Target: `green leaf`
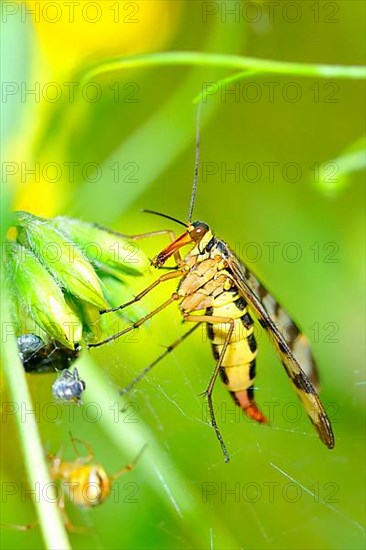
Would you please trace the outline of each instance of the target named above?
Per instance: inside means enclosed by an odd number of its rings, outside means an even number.
[[[320,164],[318,173],[314,180],[314,182],[317,188],[324,193],[330,196],[335,196],[345,189],[350,182],[350,175],[355,172],[365,169],[366,165],[366,138],[364,136],[346,148],[340,156]]]

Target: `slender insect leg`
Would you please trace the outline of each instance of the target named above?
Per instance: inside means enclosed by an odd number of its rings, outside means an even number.
[[[32,529],[38,525],[39,523],[39,521],[37,519],[36,521],[30,524],[23,525],[13,524],[0,523],[0,528],[6,528],[21,531],[27,531]]]
[[[124,239],[137,240],[163,234],[168,234],[170,239],[173,241],[176,237],[174,232],[171,230],[165,230],[165,229],[148,232],[139,234],[129,235],[122,233],[95,223],[94,226],[110,234],[124,238]]]
[[[89,532],[87,528],[79,526],[76,526],[72,524],[66,512],[65,507],[65,503],[63,495],[58,499],[58,506],[65,526],[68,531],[78,533],[85,534]]]
[[[134,460],[119,471],[109,476],[109,480],[113,482],[124,474],[134,469],[137,463],[141,457],[147,446],[145,444]]]
[[[174,266],[161,266],[157,269],[164,271],[162,270],[169,271],[175,271],[180,268],[179,267],[178,265]]]
[[[212,392],[220,370],[224,356],[234,329],[234,319],[225,317],[204,315],[186,315],[184,317],[185,321],[201,322],[213,324],[223,323],[230,324],[230,327],[227,334],[219,357],[216,363],[215,368],[210,380],[208,387],[204,393],[207,397],[211,421],[211,423],[214,429],[224,455],[225,463],[230,460],[223,438],[217,424],[212,401]]]
[[[169,236],[171,243],[176,239],[175,233],[171,230],[157,230],[149,232],[139,234],[131,235],[127,235],[113,230],[105,227],[98,224],[93,224],[98,228],[111,234],[120,237],[131,240],[139,240],[144,238],[148,238],[159,235],[166,234]],[[174,252],[174,257],[178,265],[182,263],[181,257],[179,251]]]
[[[195,330],[199,327],[201,323],[197,323],[196,325],[177,339],[177,340],[167,347],[165,351],[158,357],[148,366],[126,387],[119,391],[120,395],[124,394],[131,390],[134,386],[137,383],[155,366],[165,357],[170,353],[183,341]]]
[[[180,277],[184,274],[184,270],[177,270],[177,271],[166,273],[157,279],[150,285],[142,291],[129,301],[119,306],[109,309],[105,310],[101,310],[100,313],[103,314],[120,310],[139,301],[152,290],[159,285],[159,284],[168,280]]]
[[[70,521],[66,513],[65,508],[64,499],[62,496],[58,501],[58,505],[60,510],[65,527],[70,531],[84,533],[84,534],[89,531],[86,528],[74,526]],[[0,526],[2,528],[7,528],[16,530],[21,531],[26,531],[30,530],[39,525],[39,520],[37,520],[30,524],[25,525],[9,524],[5,524],[1,523]]]
[[[127,333],[128,333],[142,325],[145,322],[152,317],[157,314],[169,305],[175,301],[176,301],[182,298],[176,293],[173,293],[170,299],[165,302],[144,317],[135,322],[130,326],[118,333],[111,336],[100,342],[88,344],[88,348],[94,347],[98,347],[105,344],[115,340]]]
[[[73,446],[74,451],[76,455],[83,463],[87,463],[94,459],[94,452],[92,447],[91,444],[85,441],[78,438],[73,437],[73,435],[69,431],[69,436]],[[76,442],[81,444],[87,449],[88,455],[84,457],[80,457],[79,453],[76,446]]]

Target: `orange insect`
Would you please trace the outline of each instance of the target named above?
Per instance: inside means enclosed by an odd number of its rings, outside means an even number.
[[[129,463],[120,470],[114,474],[108,475],[103,466],[97,463],[93,462],[94,457],[94,453],[90,444],[74,437],[70,434],[72,444],[77,458],[71,462],[66,461],[57,455],[47,454],[51,478],[55,481],[60,481],[60,486],[58,504],[65,525],[68,530],[76,532],[85,532],[86,528],[75,526],[71,523],[65,511],[65,494],[74,505],[83,508],[91,508],[101,504],[106,500],[110,493],[113,483],[124,474],[134,469],[145,447],[140,452],[133,462]],[[2,527],[6,527],[23,531],[31,529],[37,525],[38,521],[27,525],[1,524]],[[88,454],[83,457],[79,457],[75,442],[81,443],[87,450]]]

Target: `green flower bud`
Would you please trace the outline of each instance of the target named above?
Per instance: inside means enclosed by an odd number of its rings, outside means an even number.
[[[103,338],[103,316],[100,315],[99,308],[85,301],[77,300],[70,294],[66,294],[65,299],[68,305],[75,311],[82,321],[83,329],[83,339],[87,342],[97,342]]]
[[[12,298],[20,310],[24,310],[49,337],[57,340],[70,349],[74,349],[74,344],[80,342],[82,337],[82,325],[79,318],[67,304],[60,288],[52,276],[31,251],[14,242],[7,242],[5,246],[6,273]]]
[[[17,241],[31,250],[64,289],[78,298],[92,304],[101,309],[108,307],[101,288],[100,282],[90,262],[86,259],[77,245],[60,231],[54,227],[51,221],[37,217],[25,212],[17,212],[18,223],[17,228],[18,232]]]

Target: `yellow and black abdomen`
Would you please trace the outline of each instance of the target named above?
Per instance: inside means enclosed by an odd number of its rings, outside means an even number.
[[[235,290],[230,290],[222,293],[214,299],[212,306],[206,310],[206,315],[234,319],[234,328],[221,362],[220,374],[223,381],[227,386],[234,400],[245,412],[248,416],[260,422],[265,422],[266,420],[254,402],[254,389],[253,384],[255,376],[255,365],[257,350],[257,346],[254,334],[254,323],[247,309],[247,302],[237,294]],[[207,333],[212,345],[213,353],[216,360],[220,358],[225,343],[229,335],[230,323],[218,323],[216,324],[207,324]]]

